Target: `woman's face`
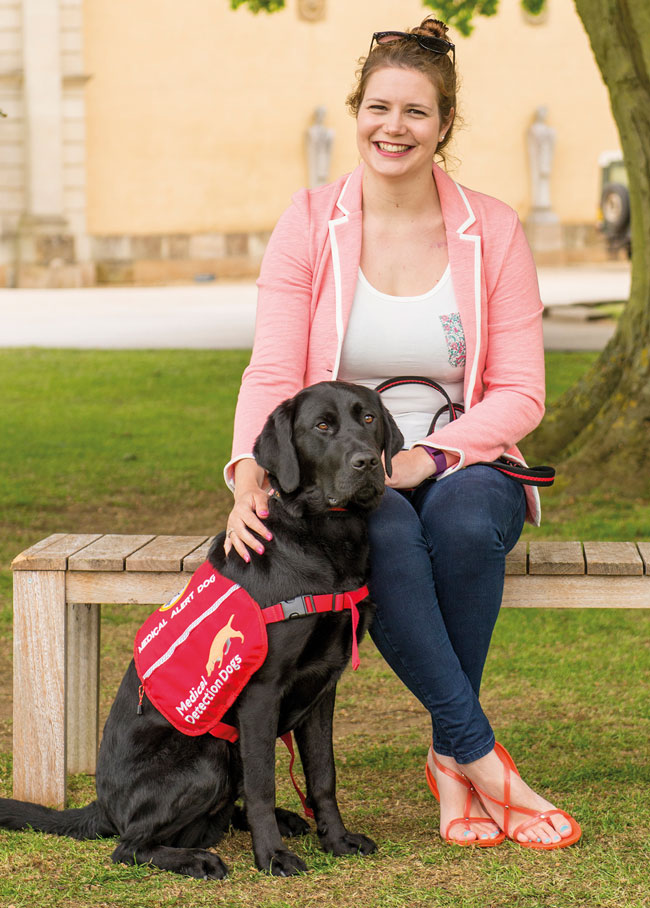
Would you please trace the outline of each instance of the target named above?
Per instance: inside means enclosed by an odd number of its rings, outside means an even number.
[[[376,71],[369,77],[364,96],[357,115],[357,143],[362,159],[368,167],[379,175],[389,177],[401,177],[431,171],[435,151],[447,124],[440,124],[437,93],[431,81],[420,71],[395,67],[386,67]]]

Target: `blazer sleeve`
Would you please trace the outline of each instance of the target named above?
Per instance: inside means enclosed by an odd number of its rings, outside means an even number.
[[[460,454],[460,463],[449,471],[483,460],[493,460],[511,449],[540,423],[544,413],[545,377],[542,320],[543,307],[540,298],[536,269],[530,248],[516,213],[510,209],[512,216],[500,256],[488,247],[484,254],[487,291],[487,351],[482,375],[478,377],[479,400],[461,416],[420,442]]]
[[[250,363],[244,371],[235,412],[232,455],[224,471],[227,484],[232,488],[232,469],[235,463],[244,457],[251,457],[254,442],[270,412],[283,400],[293,396],[303,388],[309,338],[313,267],[310,260],[310,221],[309,198],[307,190],[302,190],[293,197],[292,205],[281,216],[272,234],[263,258],[259,278],[254,343]]]

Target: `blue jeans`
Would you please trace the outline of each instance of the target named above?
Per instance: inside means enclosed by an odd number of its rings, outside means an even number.
[[[436,482],[425,483],[412,492],[385,491],[380,507],[369,517],[371,567],[369,589],[377,608],[370,635],[389,666],[432,715],[434,750],[464,764],[490,753],[496,739],[478,698],[483,669],[502,598],[506,555],[519,539],[526,513],[524,487],[490,467],[473,465]]]

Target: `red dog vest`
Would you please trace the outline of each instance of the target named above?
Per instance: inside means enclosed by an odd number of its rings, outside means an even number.
[[[174,727],[185,734],[193,736],[207,733],[232,741],[238,740],[236,728],[221,722],[221,718],[235,701],[250,678],[264,662],[268,650],[266,624],[315,612],[351,609],[353,622],[353,667],[357,669],[359,663],[356,645],[357,603],[368,595],[366,586],[352,592],[326,595],[304,596],[263,609],[242,587],[224,577],[206,561],[193,575],[182,591],[150,615],[136,635],[134,646],[135,666],[144,691],[149,699]]]

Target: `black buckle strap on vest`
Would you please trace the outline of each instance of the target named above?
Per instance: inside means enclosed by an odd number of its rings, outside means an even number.
[[[531,467],[527,467],[517,463],[504,456],[494,461],[479,461],[475,465],[484,465],[498,470],[505,475],[521,484],[534,486],[547,487],[553,484],[555,476],[555,469],[550,466],[542,465]],[[426,386],[438,392],[444,398],[445,403],[436,413],[429,427],[428,434],[433,434],[438,420],[443,413],[448,413],[450,422],[456,419],[465,412],[462,404],[452,402],[444,388],[437,382],[426,377],[406,375],[387,379],[376,386],[375,390],[379,393],[392,388],[407,384],[417,384]]]
[[[279,602],[261,609],[263,618],[266,624],[287,620],[323,612],[336,612],[356,608],[356,604],[368,596],[368,588],[364,586],[355,590],[322,594],[311,594],[299,595],[290,599]]]
[[[300,595],[288,600],[284,600],[279,603],[284,615],[284,619],[289,619],[304,616],[315,612],[313,605],[308,596]]]
[[[319,594],[317,603],[314,601],[314,597],[310,595],[300,595],[287,600],[283,600],[276,605],[268,608],[280,609],[283,615],[283,620],[291,619],[329,610],[334,611],[341,610],[344,606],[337,601],[342,598],[342,594],[332,593],[334,594]]]
[[[352,636],[352,662],[353,670],[357,670],[360,664],[358,651],[357,630],[359,615],[357,605],[369,595],[368,589],[366,585],[354,590],[336,593],[301,595],[260,609],[266,625],[315,613],[330,612],[340,612],[347,609],[351,614]]]

